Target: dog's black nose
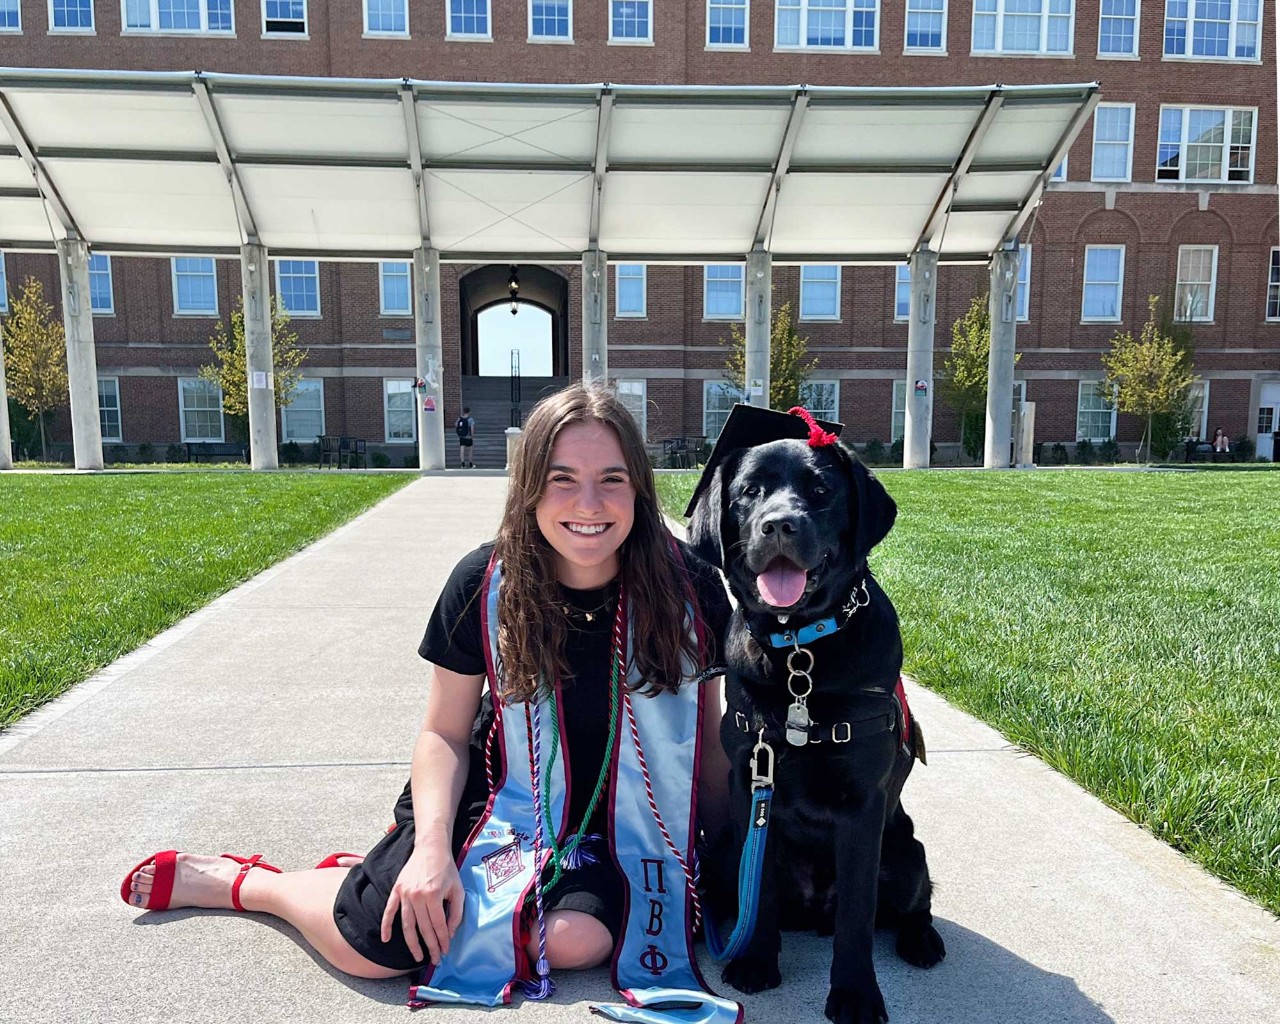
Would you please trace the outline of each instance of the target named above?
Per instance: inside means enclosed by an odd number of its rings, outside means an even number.
[[[764,519],[761,524],[761,532],[766,536],[771,536],[777,531],[787,535],[794,535],[798,529],[798,520],[796,516],[780,515]]]

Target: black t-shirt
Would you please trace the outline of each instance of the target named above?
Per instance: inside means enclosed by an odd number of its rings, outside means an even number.
[[[608,750],[609,695],[612,630],[616,608],[616,583],[587,591],[561,587],[565,602],[582,613],[570,616],[565,655],[574,677],[561,681],[560,711],[569,752],[570,794],[569,831],[575,833],[587,810]],[[430,617],[418,654],[438,666],[469,676],[486,673],[485,648],[480,609],[480,592],[494,546],[491,542],[468,554],[458,563],[445,586]],[[719,652],[732,610],[717,572],[680,544],[680,549],[691,575],[700,612]],[[493,719],[492,702],[485,696],[472,737],[473,748],[482,747]],[[473,756],[463,807],[478,799],[484,783],[482,767],[476,779],[477,758]],[[587,833],[607,833],[607,798],[602,794]]]

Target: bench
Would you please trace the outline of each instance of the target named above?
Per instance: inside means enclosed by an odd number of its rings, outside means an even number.
[[[197,462],[202,459],[240,461],[248,462],[247,451],[243,444],[232,442],[187,442],[185,446],[188,462]]]
[[[1232,463],[1238,461],[1237,453],[1233,451],[1227,452],[1215,452],[1211,444],[1192,440],[1184,443],[1184,463],[1199,462]]]

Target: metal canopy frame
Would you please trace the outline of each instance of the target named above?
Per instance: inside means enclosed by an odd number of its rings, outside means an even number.
[[[1057,166],[1099,101],[1098,84],[916,88],[558,85],[470,83],[0,68],[0,249],[51,251],[60,238],[81,238],[103,254],[238,256],[240,244],[264,244],[274,256],[338,260],[406,259],[419,245],[436,247],[442,260],[580,263],[584,249],[603,249],[613,261],[690,264],[740,258],[753,249],[770,249],[775,263],[891,263],[931,245],[943,263],[983,263],[1017,237]],[[171,206],[203,216],[204,234],[186,244],[183,224],[146,222],[156,181],[174,182]],[[110,198],[142,211],[122,238],[91,227],[107,207],[99,178],[110,180]],[[278,172],[293,171],[312,205],[309,223]],[[86,102],[117,116],[101,127],[85,116],[86,145],[75,119]],[[335,230],[324,218],[336,208],[353,228]],[[399,234],[384,239],[378,224],[396,223]],[[23,117],[24,104],[58,117]],[[207,187],[215,167],[227,191]],[[132,103],[144,112],[136,119],[120,114]],[[390,146],[391,120],[402,124]]]

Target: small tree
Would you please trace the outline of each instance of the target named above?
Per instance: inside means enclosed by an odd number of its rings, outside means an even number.
[[[776,309],[772,318],[770,348],[770,377],[769,404],[771,408],[784,410],[802,404],[801,395],[802,387],[818,364],[818,357],[809,360],[807,350],[808,338],[799,334],[793,323],[791,305],[789,301]],[[725,363],[724,378],[746,396],[746,335],[736,324],[731,326],[730,351]]]
[[[48,459],[46,415],[68,403],[68,370],[64,325],[53,318],[53,306],[44,299],[42,283],[32,278],[26,278],[21,294],[12,301],[9,314],[3,326],[6,372],[8,388],[14,399],[38,422],[42,458]]]
[[[1195,379],[1188,356],[1159,325],[1159,297],[1152,295],[1149,299],[1149,317],[1136,341],[1129,332],[1117,332],[1111,342],[1111,351],[1102,355],[1101,360],[1106,374],[1105,382],[1113,394],[1115,407],[1120,411],[1147,417],[1143,439],[1147,448],[1147,463],[1151,461],[1152,422],[1155,415],[1176,413],[1185,405],[1187,393]]]
[[[247,421],[248,403],[247,357],[242,300],[237,300],[236,308],[231,313],[230,333],[225,322],[219,321],[209,344],[216,362],[201,367],[198,374],[201,378],[222,388],[224,413],[243,424]],[[277,408],[285,408],[292,402],[300,376],[299,368],[308,356],[308,350],[299,348],[297,334],[289,329],[290,316],[273,299],[271,303],[271,336],[273,363],[275,404]]]
[[[953,324],[951,353],[944,362],[937,384],[941,396],[957,411],[959,418],[961,447],[973,461],[983,452],[991,336],[988,292],[972,298],[964,315]],[[1015,364],[1022,357],[1019,352],[1015,357]]]

